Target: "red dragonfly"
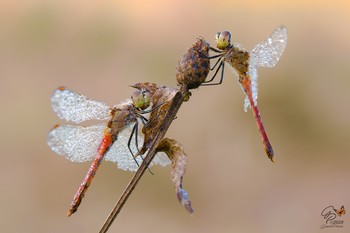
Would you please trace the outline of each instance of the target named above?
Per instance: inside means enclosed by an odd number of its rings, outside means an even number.
[[[68,216],[72,215],[76,211],[98,168],[103,159],[109,161],[116,163],[118,168],[130,171],[136,171],[142,162],[142,156],[134,157],[139,151],[139,145],[143,145],[143,139],[138,136],[139,119],[144,123],[148,121],[142,114],[151,112],[146,110],[149,107],[152,94],[149,90],[143,89],[137,90],[133,93],[132,98],[120,103],[112,108],[104,103],[88,99],[84,96],[63,87],[59,87],[53,94],[51,100],[53,109],[60,118],[71,122],[78,123],[90,120],[102,120],[108,122],[88,126],[70,125],[55,125],[48,135],[48,144],[51,149],[58,154],[74,162],[78,162],[93,161],[84,179],[74,197],[68,212]],[[157,165],[165,166],[172,163],[164,153],[158,153],[150,165]],[[132,137],[136,140],[132,143]]]
[[[231,33],[228,31],[219,32],[216,36],[216,45],[217,49],[213,48],[209,48],[213,51],[218,53],[220,53],[210,58],[219,58],[216,63],[211,69],[212,71],[218,65],[219,65],[211,79],[206,81],[203,85],[217,85],[222,83],[223,79],[225,62],[229,63],[232,67],[235,73],[237,73],[239,78],[239,82],[246,96],[244,103],[244,109],[246,112],[248,108],[252,107],[253,113],[256,120],[259,132],[260,132],[267,156],[274,162],[274,153],[263,126],[257,104],[257,98],[258,94],[257,81],[258,77],[257,72],[257,67],[273,67],[277,64],[285,49],[287,40],[287,30],[285,26],[280,26],[265,40],[256,45],[249,53],[238,44],[231,44]],[[218,83],[212,83],[212,82],[220,69],[221,69],[221,77]]]

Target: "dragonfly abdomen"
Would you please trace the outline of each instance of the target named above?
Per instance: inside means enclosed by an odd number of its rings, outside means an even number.
[[[249,76],[244,77],[240,76],[240,82],[248,98],[253,111],[253,114],[255,118],[259,132],[261,136],[265,149],[265,151],[269,159],[273,162],[274,162],[274,153],[271,145],[268,138],[261,119],[260,113],[257,106],[256,102],[257,101],[253,98],[251,86],[252,88],[251,81],[249,77]]]
[[[70,216],[77,211],[78,208],[82,200],[92,181],[107,151],[110,147],[112,143],[112,139],[111,135],[107,132],[105,132],[104,136],[98,148],[97,155],[90,167],[85,177],[78,190],[74,196],[70,209],[68,211],[67,215]]]

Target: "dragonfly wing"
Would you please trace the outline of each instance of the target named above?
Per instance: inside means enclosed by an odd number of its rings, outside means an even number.
[[[237,48],[244,51],[247,51],[242,45],[236,42],[233,42],[233,47]]]
[[[250,64],[252,63],[258,66],[267,67],[272,67],[276,65],[277,64],[285,49],[287,40],[287,31],[286,27],[282,26],[280,26],[264,41],[256,45],[252,50],[250,54]]]
[[[249,108],[250,110],[251,107],[250,102],[248,96],[246,95],[244,102],[244,111],[247,112]]]
[[[102,140],[105,127],[105,124],[98,124],[94,125],[85,127],[81,126],[63,125],[58,125],[53,128],[49,133],[47,142],[49,146],[53,151],[62,156],[74,162],[79,162],[90,161],[94,159],[97,152],[97,149]]]
[[[251,83],[251,90],[252,96],[254,103],[255,107],[257,105],[258,91],[258,81],[257,66],[253,64],[250,64],[248,70]],[[251,104],[249,100],[248,96],[246,96],[244,104],[244,111],[248,112],[247,111],[250,107],[251,109]]]
[[[164,152],[158,152],[154,158],[151,163],[151,165],[159,165],[164,167],[170,164],[171,164],[171,160],[168,157]]]
[[[132,154],[130,152],[128,146],[128,141],[131,135],[134,124],[130,124],[118,134],[118,137],[105,156],[105,160],[110,161],[116,163],[118,168],[123,170],[130,171],[137,171],[138,167],[143,161],[141,157],[139,156],[134,159]],[[164,153],[161,153],[156,155],[156,156],[151,163],[150,166],[157,164],[163,166],[170,164],[172,162],[168,158]],[[134,156],[138,151],[135,144],[135,139],[133,135],[133,137],[130,146]],[[138,136],[138,144],[141,149],[144,141],[142,137]],[[137,164],[135,161],[136,158]]]
[[[110,107],[103,103],[97,101],[91,100],[84,96],[65,88],[61,87],[61,88],[56,89],[51,98],[52,108],[60,118],[69,121],[73,122],[78,123],[88,120],[96,119],[97,120],[106,120],[110,118]]]
[[[105,160],[110,161],[116,163],[118,168],[123,170],[136,171],[138,167],[134,159],[132,154],[130,152],[128,146],[128,141],[130,136],[132,132],[132,128],[135,124],[131,124],[128,126],[120,132],[119,132],[117,140],[115,141],[108,151],[105,156]],[[137,153],[137,150],[133,139],[131,142],[131,149],[134,155]],[[142,159],[140,158],[136,158],[138,164],[142,164]],[[137,144],[142,145],[143,141],[140,137]]]

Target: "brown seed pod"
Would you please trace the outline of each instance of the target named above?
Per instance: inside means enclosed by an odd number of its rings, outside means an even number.
[[[182,57],[179,62],[176,68],[176,76],[178,83],[181,87],[181,89],[185,88],[186,89],[194,89],[199,87],[205,80],[208,74],[210,69],[209,53],[209,44],[201,37],[196,40],[196,41],[186,52]]]

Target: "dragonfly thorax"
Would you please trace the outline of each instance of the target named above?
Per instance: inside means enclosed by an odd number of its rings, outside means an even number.
[[[225,50],[227,48],[231,47],[231,36],[232,36],[230,32],[228,31],[224,31],[222,32],[218,32],[216,35],[216,47],[221,50]]]
[[[119,132],[132,123],[135,123],[137,120],[137,115],[135,107],[131,104],[122,104],[115,106],[111,111],[111,118],[107,124],[107,125],[114,140],[112,141],[116,140]]]
[[[240,76],[247,76],[248,74],[249,66],[249,62],[250,54],[246,51],[239,48],[233,46],[225,51],[224,60],[232,66]]]

